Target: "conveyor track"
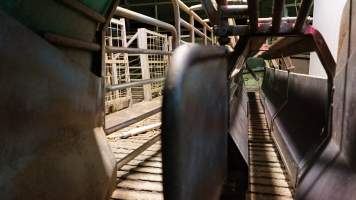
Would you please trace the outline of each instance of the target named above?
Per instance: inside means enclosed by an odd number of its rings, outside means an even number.
[[[249,185],[246,199],[253,200],[293,200],[293,192],[288,183],[288,177],[283,163],[271,135],[266,118],[263,106],[258,92],[249,92],[249,128],[248,132],[249,136]]]
[[[149,199],[156,200],[163,199],[162,171],[161,142],[158,141],[138,155],[118,169],[117,174],[116,188],[112,194],[111,199]],[[155,115],[145,120],[147,122],[135,124],[121,131],[115,135],[109,138],[113,152],[118,163],[131,153],[136,150],[149,141],[154,139],[158,135],[160,134],[160,130],[149,131],[140,135],[132,136],[126,139],[120,139],[120,132],[124,132],[128,130],[159,121],[159,115]]]

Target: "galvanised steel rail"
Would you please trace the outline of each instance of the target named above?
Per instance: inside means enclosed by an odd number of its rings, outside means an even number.
[[[116,15],[125,18],[140,22],[146,24],[152,25],[166,30],[170,32],[172,36],[172,41],[173,49],[174,49],[179,45],[179,41],[177,31],[174,26],[173,26],[170,24],[153,18],[136,12],[120,7],[117,7],[115,14]]]
[[[119,47],[106,47],[106,51],[109,53],[120,53],[137,54],[148,54],[165,55],[171,55],[172,53],[171,51],[155,50],[147,49],[137,48]]]
[[[180,0],[172,0],[174,14],[175,20],[175,26],[178,33],[178,38],[180,42],[181,36],[181,26],[183,26],[189,30],[190,30],[190,34],[191,42],[195,44],[195,34],[199,35],[200,36],[204,39],[204,45],[208,45],[208,39],[212,45],[213,44],[215,43],[213,29],[197,14]],[[190,18],[189,23],[182,19],[180,13],[181,10],[187,14]],[[194,23],[197,22],[202,25],[203,29],[203,31],[201,31],[195,27]],[[209,33],[210,31],[210,35],[209,37]]]
[[[167,23],[153,18],[133,11],[120,7],[116,7],[115,15],[128,19],[134,20],[142,23],[151,25],[156,26],[169,31],[172,36],[172,42],[173,50],[178,44],[178,35],[175,27]],[[159,50],[144,49],[140,48],[116,47],[110,47],[105,47],[105,51],[109,53],[118,53],[139,54],[143,54],[166,55],[171,55],[172,53],[171,51]],[[160,78],[156,79],[148,79],[136,82],[122,84],[118,85],[109,86],[105,89],[108,91],[114,91],[133,87],[138,86],[159,82],[164,80],[164,78]]]
[[[148,112],[131,119],[115,125],[109,128],[106,128],[105,131],[106,134],[109,135],[117,131],[127,127],[138,122],[143,120],[151,116],[160,112],[161,112],[161,107],[158,107]]]
[[[120,90],[129,88],[134,87],[141,86],[146,84],[150,84],[164,81],[166,79],[164,78],[158,78],[154,79],[148,79],[142,80],[135,82],[127,83],[116,85],[107,86],[106,88],[107,92]]]

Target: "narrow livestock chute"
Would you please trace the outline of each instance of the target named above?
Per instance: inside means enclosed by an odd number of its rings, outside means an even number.
[[[193,200],[239,199],[256,200],[342,200],[356,199],[356,60],[356,0],[324,1],[318,0],[159,0],[1,0],[0,8],[0,200],[102,200],[106,199]]]
[[[355,46],[352,38],[356,37],[355,15],[353,11],[356,7],[356,1],[348,1],[344,9],[340,37],[340,42],[337,63],[334,59],[321,33],[310,25],[312,19],[307,17],[313,1],[309,0],[302,1],[297,18],[281,18],[284,1],[274,1],[272,18],[258,18],[258,0],[248,0],[247,5],[237,6],[228,5],[226,1],[217,1],[217,7],[208,0],[202,0],[202,4],[219,38],[219,43],[232,45],[231,37],[239,36],[233,51],[224,48],[191,46],[187,45],[179,47],[174,54],[166,85],[163,107],[163,139],[164,194],[167,199],[296,199],[304,200],[335,199],[354,199],[356,194],[356,124],[356,93],[352,86],[356,83],[355,57]],[[327,78],[292,72],[294,67],[286,61],[291,55],[315,52],[324,68]],[[259,89],[249,90],[244,85],[244,68],[258,80],[259,78],[246,62],[249,57],[259,57],[272,64],[277,58],[285,63],[280,69],[265,67],[262,84]],[[240,18],[234,24],[228,22],[226,18]],[[273,41],[271,45],[263,45],[270,37]]]

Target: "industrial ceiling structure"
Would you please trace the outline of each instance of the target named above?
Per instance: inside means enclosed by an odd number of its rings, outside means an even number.
[[[174,19],[172,7],[172,2],[169,0],[124,0],[120,2],[120,6],[124,7],[129,9],[155,18],[169,23],[174,25]],[[300,6],[301,0],[286,0],[284,7],[284,17],[291,16],[295,16]],[[264,0],[260,2],[260,17],[272,17],[272,10],[273,0]],[[139,27],[146,26],[133,21],[128,21],[127,26],[128,30],[132,29],[132,32]],[[182,0],[187,6],[191,6],[201,4],[201,0]],[[203,19],[207,19],[206,13],[202,10],[195,10],[196,13],[200,15]],[[234,1],[229,1],[229,4],[246,4],[246,1],[236,0]],[[181,17],[189,17],[184,15]]]

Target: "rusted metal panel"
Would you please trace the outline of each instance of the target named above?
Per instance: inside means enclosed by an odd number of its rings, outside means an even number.
[[[218,199],[220,195],[223,183],[226,176],[227,152],[228,98],[227,67],[228,63],[226,55],[227,52],[225,48],[184,45],[177,49],[173,56],[170,70],[168,74],[164,96],[162,115],[162,137],[164,188],[164,195],[166,199]]]

